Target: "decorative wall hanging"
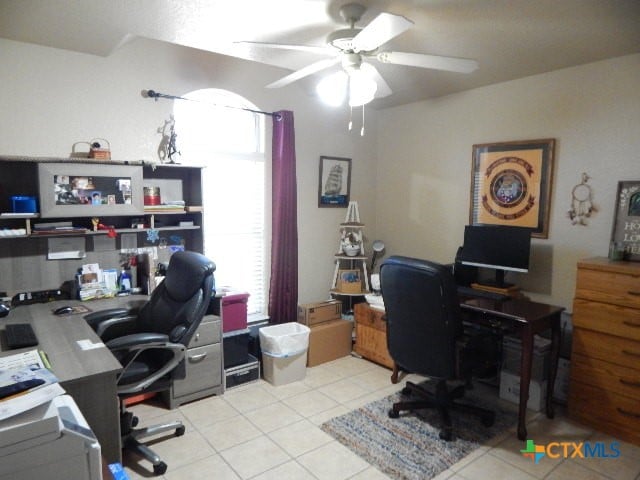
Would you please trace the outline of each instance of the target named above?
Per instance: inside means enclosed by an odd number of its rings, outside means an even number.
[[[482,144],[473,145],[471,184],[470,224],[493,224],[519,226],[531,228],[533,237],[548,238],[548,229],[555,140],[551,139]]]
[[[573,225],[587,225],[587,220],[597,209],[593,203],[592,188],[587,183],[590,178],[586,173],[582,173],[581,183],[574,186],[571,193],[571,206],[567,213]]]
[[[318,207],[341,207],[345,208],[349,205],[350,187],[351,165],[351,159],[336,157],[320,156],[318,203]]]
[[[624,251],[624,260],[640,261],[640,181],[619,181],[618,186],[616,199],[615,216],[612,233],[611,241],[613,245],[621,245]]]

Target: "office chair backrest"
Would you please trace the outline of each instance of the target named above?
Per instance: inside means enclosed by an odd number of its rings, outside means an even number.
[[[462,332],[462,326],[456,286],[451,270],[443,265],[423,260],[393,255],[383,262],[380,269],[382,293],[386,312],[387,326],[387,342],[390,355],[399,366],[407,371],[437,378],[454,378],[456,370],[456,339]]]
[[[216,268],[214,263],[202,254],[188,251],[174,253],[170,259],[165,278],[152,293],[151,298],[141,309],[138,315],[138,331],[163,333],[169,335],[170,341],[187,345],[198,326],[208,307],[211,297],[214,283],[213,274]]]

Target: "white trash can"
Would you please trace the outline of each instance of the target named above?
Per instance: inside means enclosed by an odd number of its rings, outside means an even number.
[[[259,333],[263,364],[263,375],[266,381],[275,386],[286,384],[304,379],[306,374],[307,354],[310,328],[296,322],[290,322],[261,328]]]

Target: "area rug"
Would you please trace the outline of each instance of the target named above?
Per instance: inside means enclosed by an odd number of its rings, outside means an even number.
[[[427,409],[416,412],[402,412],[399,419],[388,418],[388,412],[394,402],[401,398],[400,394],[396,393],[325,422],[320,428],[391,478],[398,480],[428,480],[450,467],[487,441],[517,423],[517,413],[513,411],[506,411],[492,402],[466,395],[463,402],[484,406],[496,412],[496,419],[493,427],[484,427],[478,417],[457,410],[452,412],[452,419],[454,431],[454,440],[447,442],[439,438],[441,423],[437,409]]]

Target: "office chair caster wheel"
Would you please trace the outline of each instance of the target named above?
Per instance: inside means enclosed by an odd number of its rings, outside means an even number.
[[[451,429],[444,429],[439,432],[439,437],[443,440],[447,441],[451,441],[453,436],[452,431]]]
[[[161,462],[158,464],[153,466],[153,470],[155,475],[162,475],[166,472],[167,468],[167,464],[163,462]]]
[[[496,413],[492,412],[491,413],[483,415],[481,419],[482,424],[486,427],[490,427],[494,424],[495,420],[495,414]]]
[[[131,427],[135,428],[138,425],[139,421],[139,417],[135,416],[132,416],[131,421]]]
[[[180,436],[184,435],[185,431],[185,426],[183,425],[177,428],[176,428],[175,432],[175,436]]]
[[[388,414],[389,418],[393,418],[394,419],[399,418],[399,412],[395,411],[394,409],[390,409],[388,412]]]

